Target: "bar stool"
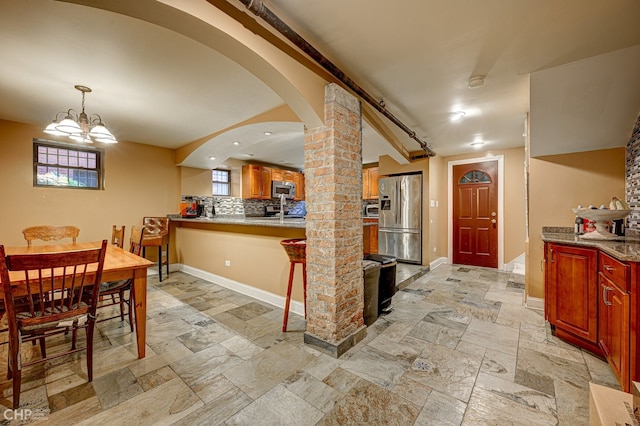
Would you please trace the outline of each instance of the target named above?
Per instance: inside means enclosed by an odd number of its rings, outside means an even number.
[[[295,267],[296,264],[302,264],[303,282],[303,292],[305,315],[306,319],[306,286],[307,282],[306,275],[306,239],[289,239],[283,240],[280,243],[284,248],[290,260],[290,267],[286,300],[285,304],[282,331],[287,332],[287,326],[290,303],[293,282]]]
[[[166,274],[169,275],[169,218],[165,217],[144,217],[143,220],[144,232],[144,236],[142,240],[142,257],[145,257],[146,251],[146,247],[158,247],[158,261],[159,281],[162,282],[162,265],[166,263]],[[166,246],[166,252],[162,250],[163,246]],[[163,254],[164,254],[166,258],[163,262]]]

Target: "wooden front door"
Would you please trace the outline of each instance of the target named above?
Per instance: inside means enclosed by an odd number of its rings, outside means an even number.
[[[498,268],[498,228],[497,221],[502,219],[497,216],[498,210],[498,161],[488,161],[476,163],[453,166],[453,262],[459,264]]]

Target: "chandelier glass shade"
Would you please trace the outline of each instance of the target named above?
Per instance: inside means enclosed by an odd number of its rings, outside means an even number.
[[[85,112],[85,94],[93,91],[88,87],[80,85],[73,86],[82,93],[82,111],[79,113],[72,109],[65,112],[61,112],[57,113],[55,118],[44,130],[45,133],[57,136],[66,136],[77,142],[86,143],[92,143],[96,141],[104,143],[117,143],[118,141],[102,122],[100,115],[96,114],[87,115]],[[60,119],[64,114],[64,119]]]

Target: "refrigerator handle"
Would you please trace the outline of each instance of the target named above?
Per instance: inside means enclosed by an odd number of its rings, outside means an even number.
[[[396,182],[396,190],[395,211],[395,226],[399,225],[400,202],[401,196],[400,198],[400,193],[401,187],[399,179],[396,179],[395,184]]]

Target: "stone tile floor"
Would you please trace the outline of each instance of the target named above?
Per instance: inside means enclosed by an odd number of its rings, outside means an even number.
[[[83,424],[274,425],[386,424],[397,425],[584,425],[588,423],[588,382],[618,388],[607,363],[552,336],[541,312],[522,307],[523,280],[495,270],[451,265],[442,265],[412,281],[393,297],[393,311],[379,318],[367,331],[367,337],[338,360],[303,345],[304,319],[291,314],[288,333],[281,333],[282,310],[181,272],[173,273],[161,283],[151,277],[148,298],[147,358],[138,361],[133,337],[127,324],[114,320],[99,324],[94,365],[94,381],[87,384],[84,354],[24,370],[22,408],[31,410],[25,420],[10,420],[16,413],[5,411],[2,423]],[[4,397],[0,402],[6,406],[11,392],[11,381],[0,382]],[[25,357],[38,356],[37,347],[24,346]]]

